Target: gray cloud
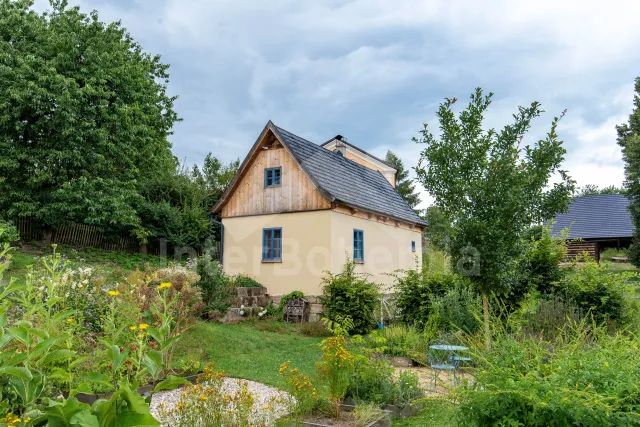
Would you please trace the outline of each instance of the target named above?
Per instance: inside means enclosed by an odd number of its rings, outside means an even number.
[[[339,133],[376,155],[384,155],[388,148],[397,152],[409,167],[416,164],[419,148],[409,141],[426,121],[433,123],[435,110],[445,95],[465,100],[476,85],[497,93],[487,123],[490,127],[504,125],[518,106],[538,99],[548,112],[533,128],[531,139],[543,136],[553,116],[568,108],[569,112],[560,130],[569,151],[567,165],[580,184],[620,184],[622,167],[615,141],[615,124],[625,119],[631,106],[632,82],[638,73],[640,28],[637,24],[640,6],[628,1],[524,1],[368,0],[296,1],[170,0],[75,0],[87,12],[96,8],[105,21],[119,20],[148,51],[162,54],[165,62],[171,63],[171,92],[180,96],[176,106],[184,121],[177,125],[172,139],[177,156],[199,163],[209,150],[225,161],[244,156],[267,120],[319,143]],[[37,0],[36,8],[46,8],[45,0]]]

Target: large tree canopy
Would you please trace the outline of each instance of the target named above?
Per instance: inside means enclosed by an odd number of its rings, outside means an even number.
[[[634,109],[629,117],[628,123],[617,126],[618,137],[617,142],[622,148],[623,158],[625,162],[625,179],[624,186],[630,202],[629,208],[631,213],[633,223],[635,227],[635,236],[630,255],[630,261],[635,265],[640,267],[640,160],[640,77],[637,77],[635,83]]]
[[[178,117],[173,109],[174,98],[167,94],[168,66],[160,62],[160,57],[145,53],[118,22],[109,24],[101,23],[96,12],[86,15],[77,8],[69,8],[64,0],[51,1],[51,12],[39,14],[32,10],[30,0],[0,0],[0,159],[0,211],[7,216],[28,216],[51,226],[69,220],[105,226],[114,225],[136,228],[140,222],[135,206],[141,202],[140,187],[150,178],[163,171],[174,171],[177,163],[170,150],[169,136]]]
[[[434,198],[441,212],[453,223],[449,245],[452,260],[458,271],[470,276],[483,295],[487,343],[489,346],[488,319],[488,295],[509,287],[509,277],[515,262],[521,254],[521,236],[528,227],[567,209],[575,184],[561,167],[566,152],[556,134],[559,117],[555,118],[545,139],[523,146],[524,137],[531,125],[531,121],[541,114],[540,104],[534,102],[528,107],[519,107],[512,124],[506,126],[500,131],[483,129],[484,113],[490,104],[492,93],[485,97],[479,87],[472,96],[469,105],[457,117],[452,108],[457,99],[446,99],[437,112],[440,126],[440,137],[435,137],[425,126],[421,138],[414,141],[426,144],[416,169],[418,180]],[[551,185],[551,179],[557,173],[558,181]]]
[[[414,209],[420,202],[420,196],[415,190],[415,185],[411,179],[409,179],[409,171],[404,166],[402,161],[396,154],[389,150],[386,155],[385,161],[393,166],[397,170],[396,175],[396,189],[402,197],[406,200],[410,207]]]

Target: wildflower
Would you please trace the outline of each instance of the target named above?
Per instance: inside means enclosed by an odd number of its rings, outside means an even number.
[[[138,328],[135,326],[131,326],[128,328],[132,331],[134,331]]]
[[[138,326],[139,331],[140,330],[144,330],[148,328],[149,326],[148,324],[144,323],[143,323]]]
[[[67,319],[67,323],[71,324],[73,321],[74,320],[70,317],[68,318]]]
[[[132,346],[131,349],[132,351],[136,351],[137,349],[137,347],[136,346]]]
[[[138,340],[139,339],[141,339],[145,336],[141,333],[137,335]]]
[[[158,287],[158,289],[172,288],[172,283],[168,282],[162,282]]]
[[[122,347],[119,348],[120,353],[122,353],[124,350],[124,348]]]
[[[119,295],[120,294],[119,291],[115,290],[113,291],[108,291],[108,295],[109,295],[114,297]]]
[[[154,348],[158,345],[157,344],[155,341],[151,341],[149,344],[151,348],[156,349]]]

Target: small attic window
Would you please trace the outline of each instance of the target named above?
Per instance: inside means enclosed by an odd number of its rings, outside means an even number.
[[[264,184],[265,188],[273,187],[277,187],[281,186],[281,167],[274,168],[265,168]]]

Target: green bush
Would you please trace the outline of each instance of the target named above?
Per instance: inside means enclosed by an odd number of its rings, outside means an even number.
[[[425,352],[426,343],[421,334],[415,327],[401,324],[396,324],[374,331],[370,334],[372,345],[379,339],[384,343],[384,353],[391,356],[404,357],[412,358],[412,355]]]
[[[371,343],[361,337],[355,337],[350,341],[349,352],[354,356],[353,373],[347,390],[346,397],[357,402],[369,402],[379,404],[386,404],[405,405],[424,396],[424,392],[418,385],[418,379],[415,373],[405,372],[399,376],[398,380],[394,380],[394,370],[388,361],[374,356],[379,349],[370,348]],[[382,342],[374,339],[373,341]]]
[[[20,236],[16,228],[12,222],[6,221],[0,219],[0,244],[8,243],[12,243],[20,240]]]
[[[604,329],[582,323],[567,329],[552,342],[518,332],[495,337],[490,352],[479,351],[474,357],[478,366],[474,374],[475,387],[471,388],[461,388],[460,425],[471,426],[595,426],[599,427],[640,425],[640,360],[637,356],[640,343],[637,339],[623,334],[609,335]]]
[[[254,279],[246,275],[242,275],[240,274],[236,276],[232,280],[234,288],[235,287],[262,287],[262,285]]]
[[[399,312],[398,317],[401,322],[422,329],[426,326],[432,313],[432,298],[444,296],[449,290],[453,288],[457,280],[456,276],[452,274],[432,273],[416,270],[407,270],[405,271],[398,271],[395,276],[396,280],[396,307]]]
[[[221,265],[217,261],[213,260],[209,254],[207,254],[197,259],[196,264],[196,271],[201,278],[193,285],[200,288],[202,299],[206,307],[205,312],[210,313],[210,318],[212,313],[217,312],[221,315],[224,315],[232,303],[234,294],[233,291],[232,280],[224,272]]]
[[[526,331],[531,334],[535,334],[544,338],[552,339],[558,335],[568,325],[579,323],[584,317],[584,312],[580,309],[556,295],[546,296],[542,296],[534,292],[526,298],[522,303],[519,309],[511,318]]]
[[[482,305],[480,296],[471,288],[470,284],[459,281],[447,293],[442,296],[433,296],[431,301],[433,314],[435,318],[433,321],[437,326],[439,330],[448,331],[456,331],[460,330],[466,333],[474,333],[479,330],[482,325],[481,319]]]
[[[347,260],[341,273],[335,274],[327,272],[323,280],[323,294],[321,300],[325,308],[325,317],[333,322],[349,317],[353,322],[353,328],[349,333],[364,334],[370,332],[375,324],[375,310],[379,303],[380,294],[377,285],[368,281],[368,276],[361,274],[355,273],[355,262]]]
[[[612,320],[622,324],[628,320],[627,302],[625,296],[626,287],[624,283],[631,275],[626,273],[612,274],[608,263],[597,264],[593,259],[588,259],[582,263],[575,263],[562,280],[554,286],[554,292],[583,311],[592,314],[597,322],[602,322]]]
[[[291,300],[297,299],[300,298],[304,298],[304,293],[300,291],[292,291],[292,292],[281,297],[278,308],[279,312],[282,313],[287,303]]]
[[[549,226],[536,226],[529,229],[522,240],[524,248],[524,255],[517,263],[515,275],[512,279],[512,285],[503,299],[511,311],[515,311],[520,303],[529,292],[549,293],[552,289],[554,283],[562,279],[563,271],[560,266],[567,253],[567,239],[560,237],[552,237]]]

